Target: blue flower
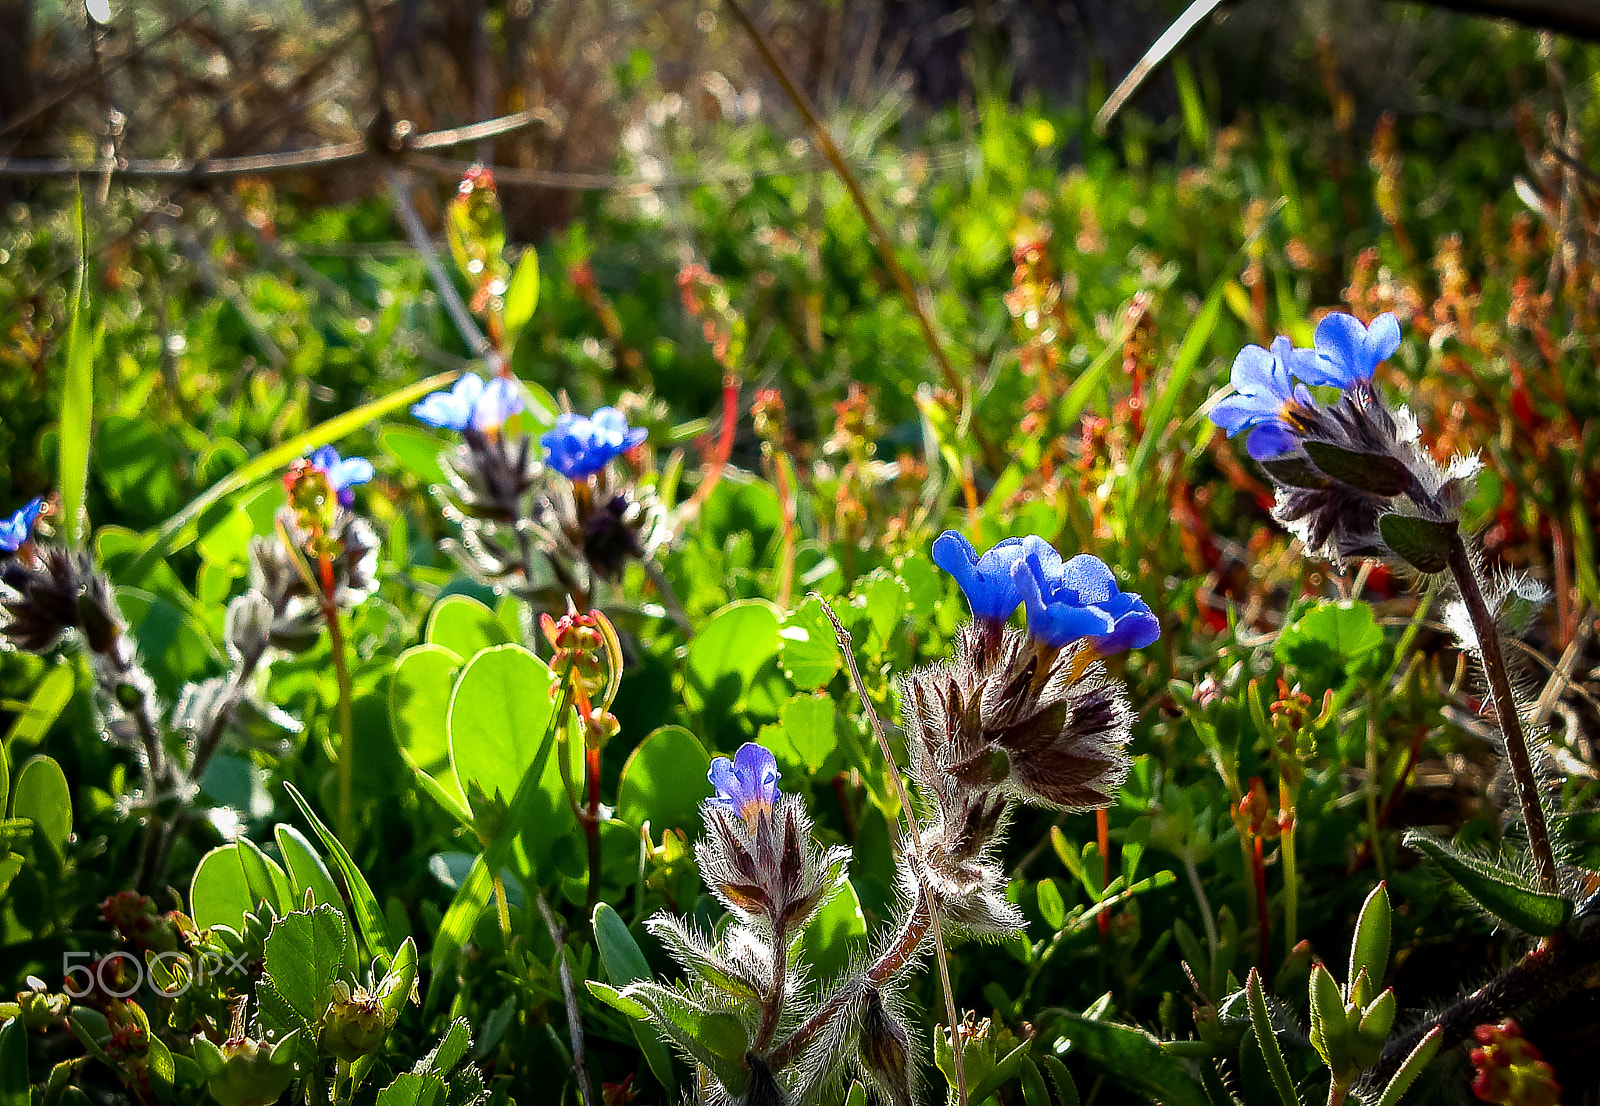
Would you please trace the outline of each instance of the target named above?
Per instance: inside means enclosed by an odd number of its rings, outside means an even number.
[[[1216,404],[1209,413],[1210,419],[1231,437],[1243,429],[1252,428],[1247,451],[1258,461],[1270,460],[1292,451],[1298,442],[1298,412],[1313,410],[1315,403],[1305,386],[1296,384],[1293,378],[1308,379],[1307,373],[1316,373],[1320,355],[1311,350],[1294,350],[1286,337],[1275,338],[1270,350],[1251,344],[1242,349],[1233,363],[1230,382],[1236,393]]]
[[[553,429],[541,436],[541,443],[546,449],[548,464],[570,479],[580,479],[601,471],[613,458],[638,446],[645,440],[648,432],[642,428],[630,428],[621,412],[610,406],[600,407],[591,418],[569,413],[560,415]]]
[[[353,486],[370,481],[375,473],[373,467],[367,459],[360,457],[342,458],[332,446],[323,446],[310,457],[311,466],[324,474],[342,506],[350,507],[354,500]]]
[[[1315,357],[1295,367],[1295,375],[1308,384],[1348,387],[1359,380],[1371,380],[1378,364],[1394,354],[1401,340],[1400,325],[1392,312],[1379,315],[1369,327],[1348,313],[1332,312],[1319,322],[1314,335]]]
[[[779,797],[777,782],[780,776],[773,754],[759,744],[748,742],[740,747],[732,761],[724,756],[713,759],[707,778],[717,791],[708,802],[740,816],[753,828],[762,816],[770,817],[772,809]]]
[[[1132,648],[1144,648],[1159,639],[1159,621],[1139,595],[1121,592],[1108,566],[1092,555],[1080,554],[1065,562],[1041,537],[1024,538],[1026,553],[1011,569],[1026,610],[1030,636],[1059,649],[1086,638],[1096,653],[1106,656]]]
[[[968,540],[957,531],[947,530],[936,539],[932,548],[932,559],[936,565],[953,576],[966,597],[974,618],[981,621],[1004,622],[1023,600],[1012,578],[1012,567],[1024,554],[1022,538],[1003,539],[980,558]]]
[[[36,497],[7,519],[0,520],[0,550],[13,552],[30,539],[32,526],[42,510],[44,501],[41,497]]]
[[[512,381],[497,375],[487,383],[475,373],[466,373],[459,378],[451,390],[431,393],[411,408],[413,416],[431,426],[458,431],[471,427],[483,434],[496,434],[510,416],[523,410],[523,399]]]

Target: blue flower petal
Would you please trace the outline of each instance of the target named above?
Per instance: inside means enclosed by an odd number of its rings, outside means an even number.
[[[473,402],[470,418],[474,428],[484,434],[497,433],[510,417],[525,409],[521,393],[513,381],[497,375]]]
[[[13,552],[30,539],[33,524],[42,510],[44,501],[42,497],[35,497],[17,511],[8,519],[0,520],[0,550]]]
[[[980,558],[970,543],[957,531],[947,530],[933,543],[932,556],[935,564],[955,578],[968,602],[974,618],[983,621],[1005,621],[1021,602],[1021,596],[1012,578],[1011,567],[1023,557],[1025,549],[1022,539],[1012,538],[1002,540]]]
[[[1319,357],[1317,362],[1307,364],[1304,371],[1297,373],[1307,384],[1347,387],[1359,380],[1370,379],[1379,363],[1392,356],[1398,347],[1401,335],[1398,321],[1392,313],[1381,314],[1369,327],[1353,316],[1342,312],[1332,312],[1320,321],[1314,334],[1314,345]]]
[[[1103,605],[1120,593],[1113,574],[1103,561],[1089,554],[1080,554],[1065,563],[1063,578],[1075,601],[1083,605]]]
[[[1251,457],[1258,461],[1272,460],[1294,451],[1298,445],[1300,438],[1280,421],[1258,425],[1247,440],[1247,449]]]
[[[642,428],[629,428],[623,415],[613,407],[601,407],[592,418],[568,413],[559,417],[555,426],[540,438],[547,452],[546,462],[571,480],[585,478],[602,470],[611,459],[641,444],[648,433]]]

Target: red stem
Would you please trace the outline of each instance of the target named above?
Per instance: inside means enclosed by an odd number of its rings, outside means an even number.
[[[1103,862],[1102,889],[1109,884],[1111,877],[1111,861],[1109,853],[1110,842],[1109,835],[1109,817],[1106,809],[1102,808],[1096,811],[1097,843]],[[1110,938],[1110,921],[1109,910],[1103,910],[1096,916],[1100,936],[1103,941]]]

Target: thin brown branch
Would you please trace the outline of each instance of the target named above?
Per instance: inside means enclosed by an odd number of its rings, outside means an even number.
[[[763,33],[737,0],[726,0],[727,5],[744,28],[767,66],[806,125],[813,144],[833,168],[866,224],[875,248],[917,323],[925,344],[939,365],[946,386],[964,401],[970,400],[972,388],[956,369],[934,326],[924,290],[918,288],[898,258],[892,240],[878,218],[856,175],[821,120],[809,98],[788,73]],[[1002,459],[974,420],[972,430],[989,468],[997,474],[1006,467]]]
[[[120,158],[113,162],[86,162],[68,158],[22,158],[0,159],[0,177],[47,179],[109,173],[117,177],[159,180],[208,180],[248,175],[261,175],[317,169],[360,160],[376,153],[365,139],[268,154],[198,159],[176,158],[154,159]],[[405,140],[406,149],[432,150],[467,144],[521,130],[544,118],[537,111],[524,111],[475,124],[419,135]]]

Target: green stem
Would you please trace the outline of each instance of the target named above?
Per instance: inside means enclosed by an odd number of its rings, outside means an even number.
[[[1208,952],[1214,956],[1220,943],[1213,912],[1199,875],[1195,857],[1192,850],[1186,848],[1182,856],[1186,874],[1199,906],[1208,944]],[[1286,863],[1286,871],[1290,870],[1291,861]]]
[[[1384,860],[1379,837],[1380,815],[1379,793],[1380,789],[1379,771],[1377,706],[1378,700],[1377,688],[1369,690],[1365,751],[1365,784],[1364,788],[1371,846],[1375,867],[1380,880],[1386,878]]]
[[[1484,598],[1477,575],[1464,542],[1458,533],[1452,539],[1447,562],[1471,619],[1477,639],[1479,655],[1489,681],[1496,715],[1503,736],[1541,885],[1547,893],[1559,893],[1557,871],[1527,741],[1522,728],[1519,710],[1509,680],[1495,619]]]
[[[1283,866],[1284,888],[1284,932],[1286,961],[1291,956],[1298,941],[1297,921],[1298,911],[1297,857],[1295,843],[1296,821],[1292,814],[1281,831],[1280,842],[1280,853]]]
[[[321,559],[324,595],[322,611],[330,633],[330,645],[338,686],[338,715],[340,730],[340,740],[336,763],[338,798],[337,819],[340,839],[351,847],[355,839],[353,784],[354,736],[353,713],[353,692],[344,638],[335,601],[331,563],[325,554]]]

